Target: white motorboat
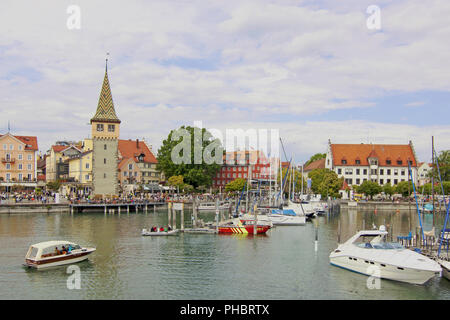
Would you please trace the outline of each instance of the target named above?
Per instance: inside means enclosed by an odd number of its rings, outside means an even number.
[[[25,266],[40,269],[57,266],[76,263],[87,259],[90,254],[97,250],[94,248],[85,248],[71,242],[63,240],[59,240],[57,241],[51,241],[43,242],[31,245],[29,248],[25,258]]]
[[[380,230],[368,230],[360,231],[344,243],[339,245],[337,249],[332,252],[329,257],[332,265],[346,269],[366,275],[415,284],[423,284],[435,276],[440,274],[442,270],[438,263],[418,253],[405,248],[398,243],[391,243],[385,242],[387,233],[384,226],[380,226]]]
[[[437,259],[437,261],[440,265],[442,268],[442,276],[446,278],[448,280],[450,280],[450,261],[445,260],[441,259]]]
[[[202,203],[198,206],[198,210],[211,211],[215,211],[216,209],[216,203],[212,202],[208,202],[210,203]],[[218,209],[221,210],[225,210],[230,208],[230,203],[222,201],[223,202],[219,202]]]
[[[177,234],[179,230],[177,229],[172,230],[168,231],[154,231],[148,230],[144,228],[141,233],[142,236],[170,236],[175,235]]]

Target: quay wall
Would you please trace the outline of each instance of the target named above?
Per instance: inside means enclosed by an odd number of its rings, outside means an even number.
[[[409,203],[405,202],[398,202],[400,203],[392,202],[366,201],[357,202],[351,201],[341,200],[340,205],[341,209],[347,209],[370,210],[381,210],[385,211],[408,210],[410,209],[416,211],[416,203],[414,202]],[[445,213],[445,207],[438,208],[440,206],[436,204],[435,208],[438,213],[440,208],[440,213]]]
[[[49,204],[32,203],[28,204],[0,204],[0,214],[28,213],[66,213],[70,212],[68,204]]]

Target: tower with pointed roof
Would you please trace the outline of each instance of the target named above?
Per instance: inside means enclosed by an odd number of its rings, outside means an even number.
[[[92,163],[93,185],[93,191],[94,195],[110,196],[118,194],[118,172],[117,168],[118,158],[118,143],[120,131],[120,121],[116,114],[113,101],[108,77],[107,62],[106,58],[105,74],[102,87],[96,112],[92,119],[90,120],[92,132],[93,150]]]

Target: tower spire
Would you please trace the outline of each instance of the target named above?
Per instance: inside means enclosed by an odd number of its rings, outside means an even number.
[[[108,78],[107,65],[108,60],[106,57],[105,74],[101,91],[97,108],[96,112],[94,116],[91,120],[91,124],[93,121],[110,122],[114,122],[119,123],[121,122],[116,115],[115,110]],[[109,55],[109,53],[106,54]]]

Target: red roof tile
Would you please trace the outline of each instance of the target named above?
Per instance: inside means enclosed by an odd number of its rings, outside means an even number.
[[[158,162],[154,155],[143,141],[135,140],[119,140],[118,147],[120,153],[123,158],[133,158],[137,163],[139,158],[137,158],[140,154],[144,154],[144,162],[151,163],[156,163]]]
[[[311,171],[315,169],[321,169],[325,168],[325,158],[324,158],[317,160],[310,163],[306,166],[305,166],[303,170],[306,171]]]
[[[38,150],[38,146],[37,137],[35,136],[21,136],[11,135],[22,142],[26,144],[25,149],[26,150],[33,150],[37,151]],[[0,135],[1,138],[4,135]]]
[[[364,144],[332,144],[331,149],[333,157],[333,165],[342,165],[342,159],[346,160],[346,165],[351,166],[353,165],[368,166],[368,159],[371,155],[377,157],[380,166],[407,166],[408,160],[412,160],[412,166],[416,168],[417,164],[411,145],[398,145]],[[356,164],[355,160],[360,159],[360,164]],[[391,164],[387,164],[385,160],[391,160]],[[397,164],[397,160],[401,160],[403,164]]]

